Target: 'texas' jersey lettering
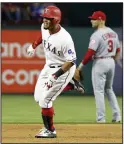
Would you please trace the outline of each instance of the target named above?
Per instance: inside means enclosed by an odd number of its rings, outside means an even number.
[[[54,46],[53,48],[52,44],[48,43],[50,42],[46,43],[46,40],[43,40],[44,48],[54,54],[60,56],[61,52],[56,50],[58,49]]]
[[[42,38],[42,42],[43,46],[46,59],[46,65],[62,65],[66,62],[74,62],[75,64],[76,58],[76,54],[75,50],[74,43],[71,36],[64,28],[60,26],[60,31],[58,31],[58,32],[54,34],[50,34],[49,31],[50,30],[45,30],[44,28],[44,24],[42,24],[41,27]]]

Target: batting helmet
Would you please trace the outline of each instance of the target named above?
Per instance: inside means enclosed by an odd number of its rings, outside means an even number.
[[[44,9],[44,13],[40,15],[43,17],[49,18],[53,18],[53,23],[55,24],[60,23],[61,19],[61,12],[59,8],[55,6],[48,6],[48,7]]]

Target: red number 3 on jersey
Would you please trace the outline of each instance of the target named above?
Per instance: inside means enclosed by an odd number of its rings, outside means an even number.
[[[110,40],[108,42],[109,49],[108,47],[108,52],[112,52],[113,50],[113,42],[114,41]]]

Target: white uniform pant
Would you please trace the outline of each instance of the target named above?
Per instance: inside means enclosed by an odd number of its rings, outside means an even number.
[[[113,58],[106,58],[104,59],[100,59],[94,60],[92,70],[92,81],[94,92],[96,104],[96,120],[98,121],[105,122],[105,106],[104,95],[106,95],[110,104],[110,105],[112,109],[113,114],[113,118],[112,119],[116,120],[120,120],[121,118],[120,114],[120,110],[116,97],[112,88],[114,76],[115,68],[115,63]]]
[[[59,77],[56,82],[53,86],[53,87],[48,90],[47,90],[44,88],[45,84],[45,82],[47,82],[49,75],[53,74],[54,73],[60,69],[60,67],[58,68],[50,68],[49,66],[45,65],[39,76],[35,87],[34,98],[36,102],[38,102],[40,107],[43,108],[48,108],[52,107],[52,103],[56,98],[63,90],[68,83],[70,82],[74,75],[76,67],[75,65],[72,66],[69,71],[68,71]]]

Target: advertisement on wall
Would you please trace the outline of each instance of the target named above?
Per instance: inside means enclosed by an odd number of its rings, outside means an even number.
[[[2,30],[2,82],[2,93],[33,93],[34,91],[35,86],[37,78],[45,63],[45,59],[44,52],[42,46],[43,45],[39,45],[36,50],[35,56],[31,57],[27,55],[26,51],[29,45],[35,40],[37,35],[39,35],[40,31],[38,30]],[[74,29],[69,29],[67,30],[71,33],[74,40],[77,54],[79,63],[82,58],[82,56],[87,50],[87,45],[88,47],[90,33],[92,33],[92,29],[90,28],[80,28],[82,29],[72,28]],[[112,30],[114,30],[118,33],[121,47],[121,58],[116,63],[115,75],[114,79],[113,88],[114,90],[117,95],[122,95],[123,91],[123,75],[122,66],[123,56],[122,51],[123,53],[122,40],[122,29],[120,28],[116,28]],[[89,76],[84,80],[84,84],[87,90],[86,93],[91,94],[93,94],[93,92],[91,80],[91,65],[89,64],[88,63],[87,68],[84,69],[84,74]],[[86,40],[82,42],[82,35],[85,35]]]
[[[42,45],[38,46],[35,53],[35,56],[31,57],[28,56],[26,52],[26,51],[28,47],[35,39],[39,32],[40,31],[33,31],[35,30],[30,31],[22,30],[3,30],[2,33],[2,78],[2,93],[29,93],[34,91],[35,84],[38,76],[45,63],[45,59],[43,50]]]

